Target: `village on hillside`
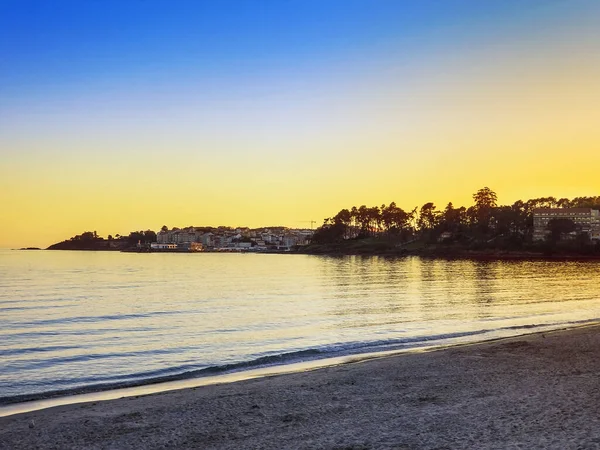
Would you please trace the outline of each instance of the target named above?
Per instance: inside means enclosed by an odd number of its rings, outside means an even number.
[[[75,250],[139,252],[268,252],[289,252],[309,243],[314,233],[313,229],[297,229],[280,226],[251,229],[247,227],[203,227],[169,228],[164,225],[158,233],[151,230],[131,232],[127,235],[110,235],[106,238],[100,236],[94,231],[87,231],[63,241],[50,245],[48,250]]]
[[[174,228],[170,230],[164,225],[156,237],[156,242],[149,243],[149,249],[156,251],[233,251],[252,251],[257,252],[280,251],[290,251],[293,247],[308,244],[313,233],[311,229],[294,229],[283,227],[275,227],[251,229],[247,227],[232,228],[228,227],[200,227]],[[146,245],[139,241],[138,247]]]

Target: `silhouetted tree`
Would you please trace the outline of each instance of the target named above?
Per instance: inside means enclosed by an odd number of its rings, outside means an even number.
[[[417,222],[418,229],[422,231],[431,230],[437,225],[438,221],[438,216],[435,210],[436,206],[430,202],[422,206],[419,212],[419,216]]]
[[[351,212],[347,209],[342,209],[337,215],[332,218],[332,222],[337,225],[343,230],[343,235],[344,239],[349,238],[348,233],[351,226],[352,217]]]
[[[438,211],[432,202],[425,203],[421,208],[415,208],[408,212],[397,206],[395,202],[378,207],[354,206],[350,209],[342,209],[333,217],[325,220],[322,227],[316,231],[313,242],[334,242],[346,239],[385,235],[405,241],[416,238],[417,230],[422,240],[434,240],[439,232],[448,231],[453,233],[452,241],[468,243],[471,248],[483,248],[491,246],[506,248],[519,248],[531,242],[533,231],[533,209],[538,208],[576,207],[600,209],[600,196],[584,197],[577,197],[571,200],[549,196],[532,199],[525,201],[519,200],[510,205],[497,205],[497,194],[488,187],[484,187],[473,194],[474,204],[467,208],[463,206],[456,208],[450,201],[443,211]],[[550,223],[550,239],[558,240],[566,234],[576,230],[567,222],[556,220]],[[588,249],[592,247],[588,236],[580,236],[573,242]],[[595,247],[600,253],[600,242]]]
[[[338,242],[343,240],[345,232],[344,225],[341,223],[331,223],[329,220],[316,230],[311,239],[311,242],[318,244],[325,244]]]
[[[497,197],[496,193],[486,186],[472,195],[475,203],[473,211],[476,222],[480,229],[485,232],[489,229],[491,219],[493,210],[497,207]]]
[[[87,241],[91,241],[95,240],[97,236],[96,232],[91,232],[87,231],[89,232],[85,232],[80,236],[80,240]]]
[[[150,230],[146,230],[144,233],[144,242],[149,243],[158,241],[157,240],[157,235],[154,231]]]
[[[389,206],[382,205],[381,210],[381,222],[385,231],[394,234],[401,234],[409,228],[409,214],[397,206],[395,202],[391,202]]]
[[[357,220],[359,224],[361,231],[361,235],[368,236],[369,234],[370,214],[368,209],[365,205],[361,205],[357,211]]]
[[[575,224],[572,220],[564,218],[558,218],[552,219],[548,222],[547,228],[550,232],[549,236],[551,241],[555,242],[561,240],[565,234],[567,234],[576,231],[577,228]]]

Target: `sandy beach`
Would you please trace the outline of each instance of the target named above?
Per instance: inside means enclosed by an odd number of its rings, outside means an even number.
[[[600,327],[596,325],[427,352],[388,357],[311,371],[101,402],[69,405],[0,418],[0,449],[124,449],[195,448],[228,449],[254,448],[271,449],[377,449],[544,448],[567,449],[600,448]]]

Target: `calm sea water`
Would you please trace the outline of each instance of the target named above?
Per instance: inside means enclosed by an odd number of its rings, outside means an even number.
[[[0,251],[0,404],[27,395],[61,391],[71,392],[82,387],[109,387],[253,368],[259,366],[350,354],[479,340],[518,334],[600,318],[600,263],[590,262],[499,261],[493,262],[428,260],[415,257],[392,259],[377,257],[324,257],[297,255],[219,254],[133,254],[98,252]]]

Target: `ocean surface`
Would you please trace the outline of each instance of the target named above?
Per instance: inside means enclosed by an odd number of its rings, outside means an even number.
[[[600,262],[430,260],[421,258],[341,257],[264,254],[142,254],[97,252],[37,251],[0,250],[0,404],[59,392],[64,395],[87,389],[100,389],[248,370],[260,367],[347,355],[485,340],[594,321],[600,318]]]

